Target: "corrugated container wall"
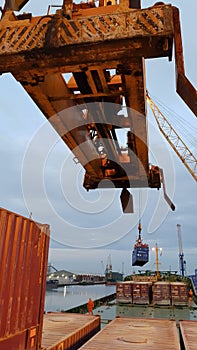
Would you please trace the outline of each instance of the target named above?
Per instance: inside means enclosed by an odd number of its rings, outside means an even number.
[[[171,293],[172,305],[178,305],[187,306],[188,304],[188,288],[186,283],[182,282],[171,282]]]
[[[150,304],[152,296],[152,291],[151,286],[152,288],[152,283],[148,282],[133,282],[133,304]]]
[[[49,226],[36,223],[32,220],[0,208],[0,274],[1,278],[0,289],[0,350],[37,350],[41,345],[41,336],[43,320],[45,291],[49,243]]]
[[[126,282],[117,282],[116,285],[116,296],[117,302],[122,303],[132,303],[132,288],[133,282],[129,281],[124,281]]]
[[[153,304],[156,305],[170,305],[171,303],[171,295],[170,282],[158,282],[153,285]]]

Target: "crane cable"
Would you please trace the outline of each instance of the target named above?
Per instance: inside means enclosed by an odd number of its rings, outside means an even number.
[[[151,98],[159,105],[168,112],[168,113],[171,118],[172,114],[174,119],[174,116],[178,122],[182,121],[182,125],[183,123],[187,129],[188,125],[189,127],[195,129],[196,132],[197,130],[197,128],[194,127],[194,125],[189,123],[187,119],[187,121],[180,115],[166,105],[160,100],[155,96],[151,94]],[[150,95],[149,92],[148,95]]]
[[[180,130],[180,134],[184,136],[186,140],[190,145],[190,146],[194,147],[193,151],[197,152],[197,141],[196,137],[197,131],[197,127],[196,127],[187,120],[187,121],[181,116],[173,110],[168,107],[162,102],[154,96],[150,95],[159,107],[160,109],[164,110],[164,114],[168,117],[168,119],[173,126],[173,124],[177,127],[175,128]]]
[[[157,123],[160,130],[168,142],[174,150],[187,169],[195,180],[196,182],[197,180],[197,159],[193,153],[188,147],[185,143],[180,137],[176,131],[172,126],[164,115],[160,110],[153,100],[152,100],[147,91],[147,100],[149,104]]]
[[[140,242],[141,244],[141,233],[142,229],[141,220],[141,190],[139,190],[139,222],[138,226],[139,234],[138,239]]]

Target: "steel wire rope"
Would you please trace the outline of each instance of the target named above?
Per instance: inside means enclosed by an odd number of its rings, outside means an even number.
[[[184,136],[186,143],[190,143],[189,144],[192,148],[192,152],[197,152],[197,136],[196,138],[197,132],[197,127],[196,127],[188,121],[187,121],[180,115],[173,110],[166,106],[162,101],[155,97],[156,96],[151,95],[151,96],[160,109],[161,111],[170,123],[174,129],[180,133],[180,137]]]

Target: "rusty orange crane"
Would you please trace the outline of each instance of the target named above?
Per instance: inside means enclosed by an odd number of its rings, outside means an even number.
[[[185,76],[179,16],[179,10],[173,6],[159,2],[149,8],[141,9],[140,0],[120,0],[118,5],[115,1],[100,0],[98,8],[93,1],[77,4],[70,0],[64,0],[61,6],[58,6],[54,14],[50,14],[50,7],[44,16],[33,17],[31,13],[14,13],[21,10],[28,0],[5,1],[0,24],[0,74],[10,72],[21,84],[55,129],[85,170],[83,186],[88,190],[95,189],[99,186],[122,188],[121,201],[124,212],[132,212],[132,196],[127,189],[138,187],[160,188],[164,179],[162,170],[158,165],[150,166],[149,161],[147,133],[146,98],[145,73],[144,60],[149,58],[165,57],[172,60],[172,48],[174,43],[177,75],[177,91],[197,116],[196,97],[196,90]],[[126,131],[128,147],[122,148],[118,136],[119,129]],[[176,209],[165,192],[165,197],[173,210]],[[64,76],[70,72],[70,78],[68,82]],[[126,105],[124,113],[122,108]]]

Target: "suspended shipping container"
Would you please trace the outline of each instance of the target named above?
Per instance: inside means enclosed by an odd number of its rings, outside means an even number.
[[[141,237],[141,233],[142,227],[140,222],[138,228],[139,232],[139,235],[133,250],[132,255],[132,266],[142,266],[146,264],[149,260],[149,248],[148,244],[143,244],[142,241]]]
[[[140,246],[135,245],[132,254],[132,266],[142,266],[146,264],[149,260],[149,247],[145,244],[143,244]]]
[[[21,216],[1,208],[0,209],[0,270],[1,281],[0,286],[0,350],[38,350],[41,346],[41,342],[44,308],[44,302],[46,286],[47,262],[48,258],[49,238],[49,226],[39,224],[30,219]]]

